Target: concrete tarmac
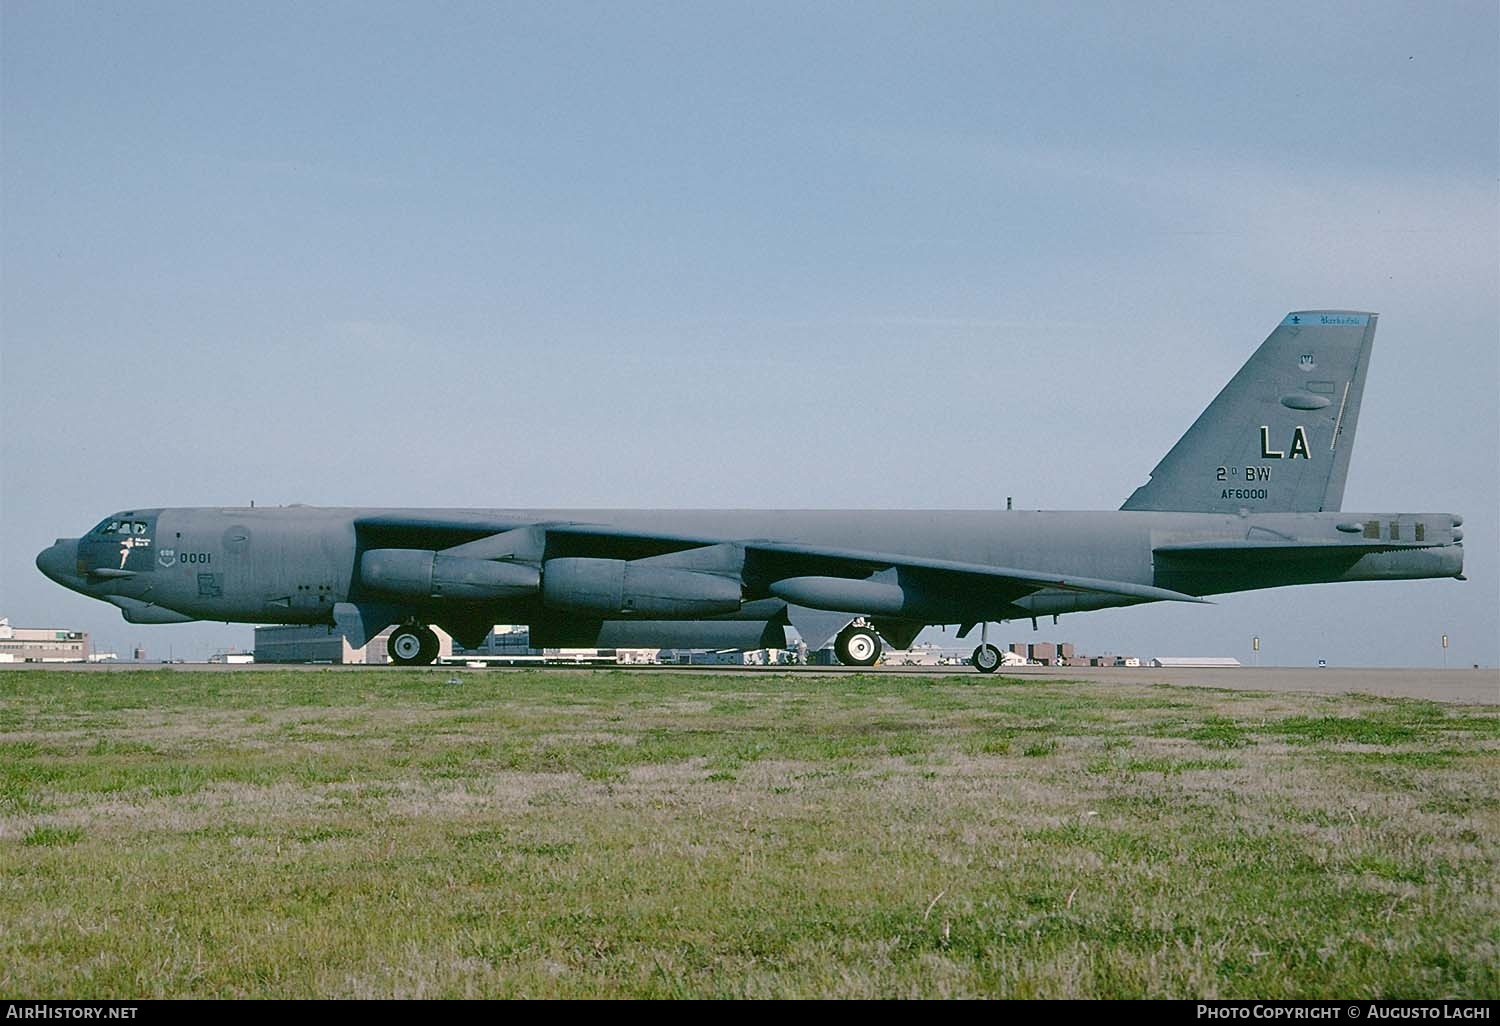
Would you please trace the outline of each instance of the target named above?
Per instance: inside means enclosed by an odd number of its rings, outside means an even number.
[[[1102,683],[1164,683],[1183,686],[1274,692],[1304,692],[1334,695],[1351,693],[1467,704],[1500,706],[1500,669],[1230,667],[1226,668],[1058,667],[1003,667],[1001,676],[1023,679],[1081,680]],[[434,666],[431,671],[507,673],[527,669],[549,672],[594,672],[605,671],[686,673],[723,676],[798,675],[841,676],[857,672],[928,677],[947,675],[977,684],[987,679],[967,666],[920,667],[890,666],[870,669],[816,666],[760,667],[714,666],[623,665],[600,667],[555,666],[479,669],[457,666]],[[227,672],[261,672],[271,670],[362,672],[407,672],[398,667],[374,666],[107,663],[103,664],[2,664],[0,672],[36,670],[119,672],[162,669]]]
[[[1500,669],[1342,668],[1233,667],[1227,668],[1071,668],[1017,667],[1001,671],[1019,678],[1044,677],[1102,682],[1162,682],[1176,685],[1239,690],[1309,692],[1334,695],[1354,693],[1470,704],[1500,705]]]

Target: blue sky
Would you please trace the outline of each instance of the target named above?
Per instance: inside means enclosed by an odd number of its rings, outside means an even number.
[[[269,503],[483,506],[944,507],[1116,508],[1287,310],[1338,306],[1382,313],[1345,509],[1464,513],[1470,580],[1327,586],[1224,598],[1214,607],[1149,607],[1069,618],[1042,633],[1097,651],[1241,656],[1259,633],[1264,663],[1437,664],[1445,631],[1451,663],[1500,663],[1500,560],[1496,535],[1500,310],[1500,28],[1494,3],[1394,4],[65,4],[8,0],[0,14],[0,607],[16,624],[83,626],[107,646],[194,655],[250,640],[249,627],[141,628],[42,579],[31,563],[38,548],[127,506]]]

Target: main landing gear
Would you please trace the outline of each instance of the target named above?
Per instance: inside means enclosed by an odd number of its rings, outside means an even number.
[[[407,624],[398,627],[390,634],[387,644],[387,651],[391,662],[401,666],[429,665],[436,659],[440,648],[439,640],[435,632],[425,625],[417,624]]]
[[[834,646],[836,656],[843,665],[852,666],[874,666],[882,653],[882,642],[878,633],[872,626],[862,620],[857,620],[847,626],[837,635]]]

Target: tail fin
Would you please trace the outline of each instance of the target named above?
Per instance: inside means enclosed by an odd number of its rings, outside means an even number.
[[[1289,314],[1155,468],[1149,481],[1132,494],[1121,509],[1202,512],[1308,512],[1340,509],[1377,319],[1377,314],[1347,311],[1304,311]]]

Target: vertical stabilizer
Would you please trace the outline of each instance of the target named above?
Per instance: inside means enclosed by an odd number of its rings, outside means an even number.
[[[1132,494],[1121,509],[1197,512],[1310,512],[1340,509],[1377,318],[1377,314],[1351,311],[1306,311],[1289,313],[1152,472],[1151,479]]]

